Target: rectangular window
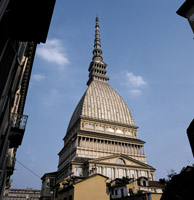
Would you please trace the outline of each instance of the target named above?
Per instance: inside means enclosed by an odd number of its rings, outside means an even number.
[[[116,169],[112,168],[112,177],[114,180],[115,176],[115,170]]]
[[[135,171],[134,170],[130,170],[130,176],[131,178],[135,178]]]
[[[79,176],[83,176],[83,169],[79,167],[77,169],[77,175]]]
[[[78,168],[74,167],[74,175],[77,176],[77,169]]]
[[[104,175],[107,176],[107,168],[105,166],[104,171]]]
[[[97,168],[97,173],[100,173],[100,168],[99,167],[95,167]]]
[[[146,184],[146,181],[143,181],[143,185],[145,188]]]
[[[97,167],[97,173],[102,174],[102,167]]]
[[[146,177],[146,171],[141,170],[141,176]]]
[[[77,176],[83,176],[83,169],[80,167],[75,167],[74,170],[74,175]]]
[[[54,185],[55,180],[52,178],[50,178],[50,187],[53,187]]]
[[[119,178],[122,178],[124,175],[124,170],[123,169],[119,169]]]
[[[112,177],[111,174],[111,168],[107,168],[107,177],[111,178]]]
[[[70,195],[69,198],[69,200],[72,200],[72,195]]]
[[[122,188],[121,191],[121,197],[124,197],[124,192]]]

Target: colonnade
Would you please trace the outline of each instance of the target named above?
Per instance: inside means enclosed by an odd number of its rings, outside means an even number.
[[[78,139],[78,147],[88,148],[90,149],[101,150],[109,152],[120,153],[134,155],[145,155],[144,153],[144,149],[143,145],[127,143],[126,142],[112,141],[104,139],[100,139],[84,137],[79,136]]]
[[[112,179],[125,177],[134,178],[136,179],[142,176],[145,177],[149,178],[153,180],[152,173],[151,175],[150,171],[146,170],[129,169],[127,168],[111,167],[97,166],[96,168],[96,172],[100,174],[104,175]]]

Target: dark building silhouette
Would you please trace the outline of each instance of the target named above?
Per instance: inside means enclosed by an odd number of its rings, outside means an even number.
[[[194,157],[194,119],[190,124],[187,130],[187,133],[190,144],[192,151]]]
[[[37,43],[44,42],[46,41],[48,31],[55,3],[55,0],[49,0],[51,1],[43,0],[40,1],[36,0],[0,0],[0,199],[3,198],[5,188],[10,188],[10,176],[13,174],[15,162],[15,157],[17,149],[22,142],[23,137],[28,116],[23,114],[26,97],[31,73]]]
[[[181,16],[185,18],[187,18],[188,21],[192,29],[192,30],[194,34],[194,1],[192,0],[186,0],[177,11],[176,13]]]
[[[194,186],[194,167],[192,166],[188,166],[184,168],[183,168],[180,174],[175,174],[169,182],[168,182],[163,194],[161,198],[161,200],[185,200],[194,199],[194,194],[193,190]]]

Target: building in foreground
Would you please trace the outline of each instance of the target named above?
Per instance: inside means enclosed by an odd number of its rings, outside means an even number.
[[[36,190],[29,188],[27,189],[11,189],[7,190],[6,199],[9,200],[39,200],[40,196],[40,190]]]
[[[164,185],[157,181],[152,181],[145,177],[139,177],[138,179],[130,178],[131,179],[124,177],[122,179],[118,178],[114,180],[113,179],[110,183],[109,191],[110,189],[110,199],[124,199],[122,198],[129,199],[146,199],[145,197],[149,197],[147,199],[155,199],[159,200],[161,197],[163,192],[164,186]]]
[[[0,199],[2,199],[4,194],[5,188],[10,188],[10,177],[14,171],[16,153],[19,146],[21,145],[24,134],[28,116],[24,114],[24,109],[31,73],[37,44],[41,42],[45,43],[55,3],[55,0],[48,1],[44,0],[39,1],[37,0],[1,0],[0,3]]]
[[[63,185],[64,180],[75,177],[90,177],[95,174],[100,174],[109,178],[110,180],[118,178],[127,177],[136,179],[143,176],[150,180],[154,180],[154,175],[155,169],[151,166],[147,164],[146,157],[144,151],[144,141],[138,139],[137,129],[130,111],[128,107],[122,98],[108,83],[109,78],[107,75],[107,64],[103,61],[102,54],[99,30],[99,20],[97,16],[96,21],[94,47],[92,60],[89,66],[89,79],[87,82],[88,88],[80,100],[70,120],[64,140],[64,146],[59,153],[59,159],[58,170],[55,175],[55,180],[54,193],[58,191],[61,184]],[[49,178],[52,173],[49,173],[42,177],[45,184]],[[47,186],[43,183],[42,190]]]
[[[94,174],[96,175],[93,175],[83,179],[81,178],[77,178],[69,180],[68,179],[59,184],[59,186],[55,189],[54,196],[53,194],[54,199],[59,200],[63,199],[64,200],[92,200],[98,200],[100,199],[105,200],[109,200],[109,194],[107,185],[106,181],[108,178],[104,176],[99,174]]]

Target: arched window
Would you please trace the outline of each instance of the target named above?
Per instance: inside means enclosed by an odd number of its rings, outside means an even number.
[[[112,132],[113,134],[114,130],[111,128],[106,128],[107,133],[108,132]]]
[[[119,158],[118,158],[116,162],[118,164],[125,164],[125,161],[123,159]]]
[[[117,131],[116,129],[116,133],[123,134],[123,131],[118,129]]]
[[[90,124],[86,124],[85,128],[90,129],[94,129],[94,126]]]
[[[97,125],[96,130],[103,131],[104,131],[104,128],[102,126],[98,126]]]

